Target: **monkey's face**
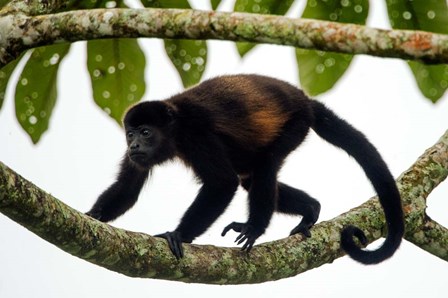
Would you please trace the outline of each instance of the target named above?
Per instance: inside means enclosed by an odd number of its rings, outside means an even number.
[[[159,129],[155,127],[147,125],[142,125],[135,128],[133,127],[126,127],[126,137],[128,148],[127,152],[129,157],[131,161],[142,167],[148,168],[157,163],[160,162],[159,152],[163,151],[161,147],[162,141],[162,135]]]

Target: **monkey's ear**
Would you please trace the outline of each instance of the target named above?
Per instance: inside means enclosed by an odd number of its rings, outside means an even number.
[[[166,108],[166,115],[168,119],[167,118],[169,124],[173,123],[175,121],[177,113],[174,107],[167,105]]]

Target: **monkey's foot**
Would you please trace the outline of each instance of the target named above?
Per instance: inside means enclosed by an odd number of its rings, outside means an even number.
[[[183,241],[183,239],[181,233],[177,231],[172,231],[174,232],[168,232],[156,235],[153,236],[155,237],[162,238],[167,240],[169,248],[173,254],[178,260],[183,257],[183,250],[182,243],[188,241]]]
[[[311,237],[310,228],[315,224],[311,222],[307,222],[303,220],[302,220],[299,225],[298,225],[290,232],[290,236],[293,235],[300,233],[304,235],[304,236],[308,238]]]
[[[256,239],[263,233],[256,230],[252,225],[245,223],[232,222],[232,223],[225,227],[221,235],[225,236],[228,231],[232,229],[236,232],[240,233],[237,237],[235,241],[237,245],[244,243],[241,250],[244,251],[249,252],[252,248],[256,240]]]

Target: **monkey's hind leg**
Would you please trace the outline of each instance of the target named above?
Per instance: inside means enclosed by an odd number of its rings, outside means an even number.
[[[318,219],[321,207],[318,201],[303,191],[294,188],[279,182],[278,185],[278,200],[277,211],[283,213],[294,215],[301,215],[303,220],[291,231],[290,235],[301,233],[307,237],[311,237],[310,229]]]
[[[275,209],[276,191],[276,178],[278,170],[278,166],[273,162],[266,162],[257,165],[251,176],[251,186],[248,191],[249,195],[249,217],[246,223],[233,222],[224,228],[222,235],[224,237],[229,230],[233,230],[241,234],[236,239],[237,244],[243,244],[242,250],[249,252],[254,244],[257,238],[263,234],[268,226]]]
[[[307,237],[311,236],[309,229],[313,226],[318,219],[320,212],[321,205],[318,201],[303,191],[294,188],[278,181],[277,186],[278,196],[276,210],[278,212],[293,215],[301,215],[303,220],[291,231],[290,235],[301,233]],[[251,178],[249,177],[241,180],[241,186],[247,191],[249,191],[251,184]]]

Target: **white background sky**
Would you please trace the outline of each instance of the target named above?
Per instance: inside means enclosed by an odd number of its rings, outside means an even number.
[[[345,258],[292,278],[257,285],[235,286],[212,286],[144,279],[133,279],[96,266],[67,254],[0,214],[0,298],[36,297],[169,297],[174,296],[193,297],[280,297],[284,296],[309,297],[446,297],[447,263],[405,241],[393,258],[377,266],[364,266]],[[88,210],[101,192],[113,182],[118,163],[125,149],[125,140],[121,128],[93,104],[85,63],[85,43],[76,43],[62,64],[59,79],[59,98],[51,120],[49,131],[44,135],[38,145],[34,146],[19,126],[15,116],[13,104],[13,87],[8,89],[6,100],[0,114],[0,160],[29,180],[76,209],[83,211]],[[421,95],[406,64],[400,60],[358,56],[342,79],[332,91],[317,98],[366,134],[379,150],[396,177],[409,167],[425,149],[435,143],[448,127],[448,94],[435,105]],[[330,219],[363,202],[375,193],[358,165],[343,152],[327,144],[312,133],[303,146],[291,155],[280,175],[281,180],[308,192],[322,203],[321,221]],[[112,224],[117,227],[153,234],[174,229],[183,213],[192,201],[199,187],[194,181],[190,172],[181,165],[173,163],[156,169],[136,206]],[[270,75],[298,85],[298,76],[293,49],[288,47],[261,45],[241,61],[232,42],[209,41],[209,55],[205,78],[232,73],[254,73]],[[183,90],[180,80],[163,52],[163,43],[159,40],[139,40],[146,51],[148,65],[146,77],[149,84],[145,99],[161,99]],[[231,221],[246,221],[246,195],[241,191],[226,212],[197,242],[232,247],[235,234],[222,238],[219,232]],[[448,184],[446,181],[429,196],[428,213],[437,221],[448,227]],[[285,237],[298,222],[299,218],[275,215],[266,234],[259,239],[258,243]],[[383,1],[372,1],[368,23],[372,27],[389,28]],[[301,14],[304,1],[300,1],[290,13],[293,17]],[[195,8],[208,9],[208,1],[190,1]],[[231,1],[224,1],[222,8],[231,8]]]

